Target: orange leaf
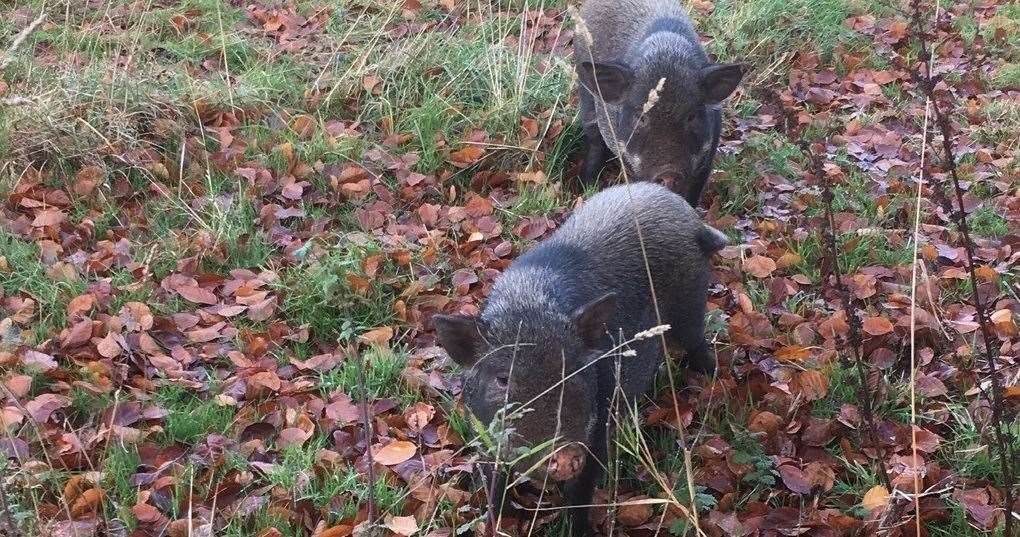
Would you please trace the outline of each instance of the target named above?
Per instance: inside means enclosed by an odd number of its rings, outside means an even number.
[[[393,328],[388,326],[383,326],[371,330],[358,337],[363,342],[369,344],[373,344],[382,346],[387,344],[392,338],[394,334]]]
[[[378,449],[374,449],[373,460],[378,463],[388,466],[395,465],[406,461],[416,454],[417,448],[414,443],[406,441],[394,441]]]
[[[975,275],[982,280],[990,282],[994,282],[998,280],[999,276],[998,272],[993,268],[989,266],[985,265],[981,265],[975,269]]]
[[[342,524],[328,528],[317,534],[317,537],[347,537],[353,534],[353,526]]]
[[[777,267],[776,262],[767,256],[756,255],[745,260],[743,264],[744,270],[748,273],[757,278],[764,278],[770,275]]]
[[[413,516],[398,516],[386,515],[385,520],[386,527],[398,535],[407,536],[413,535],[419,531],[417,523]]]
[[[776,350],[774,354],[777,359],[792,361],[802,361],[809,357],[811,353],[808,348],[800,346],[785,346]]]
[[[72,517],[77,518],[87,514],[95,512],[103,500],[104,494],[100,488],[95,487],[87,490],[79,496],[72,506],[71,511]]]
[[[799,380],[804,397],[809,401],[818,400],[824,398],[828,388],[828,381],[827,377],[817,370],[806,370],[799,373]]]
[[[154,523],[158,521],[162,518],[162,515],[158,509],[153,506],[146,503],[140,503],[133,506],[131,510],[139,522],[148,523]]]
[[[218,300],[215,294],[208,290],[197,286],[182,286],[175,289],[182,297],[191,302],[195,303],[213,305],[218,303]]]
[[[889,504],[890,494],[883,485],[876,485],[867,491],[863,498],[863,505],[867,510],[872,511],[882,508],[884,508]]]
[[[292,121],[291,128],[301,140],[306,140],[311,138],[315,131],[315,119],[310,115],[302,114],[295,117]]]
[[[617,518],[623,524],[630,527],[635,527],[640,525],[647,521],[653,514],[651,506],[643,503],[629,503],[625,502],[617,509]]]
[[[781,256],[777,262],[777,268],[783,269],[791,267],[800,264],[802,260],[801,256],[795,253],[791,252],[787,252]]]
[[[485,149],[478,145],[465,145],[462,149],[455,151],[450,154],[450,162],[458,167],[465,168],[476,162],[485,154]]]
[[[879,316],[866,318],[863,322],[863,328],[865,332],[873,336],[879,336],[893,332],[893,324],[886,318]]]
[[[66,215],[59,210],[55,209],[50,209],[38,213],[32,223],[32,226],[37,227],[43,227],[57,225],[64,221],[66,219]]]

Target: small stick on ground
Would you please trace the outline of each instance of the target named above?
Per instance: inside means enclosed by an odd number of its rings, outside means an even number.
[[[47,17],[47,13],[43,12],[16,36],[0,60],[0,72],[8,67],[13,60],[15,51],[22,45],[29,35],[35,31],[37,27],[43,23]]]
[[[7,497],[6,490],[6,483],[7,477],[6,473],[7,467],[6,459],[0,466],[0,509],[2,509],[3,519],[2,518],[3,526],[7,536],[18,537],[22,535],[15,523],[11,514],[10,507]]]
[[[376,524],[376,504],[374,492],[375,481],[374,461],[372,451],[372,423],[368,408],[368,393],[365,375],[366,361],[364,353],[357,357],[359,366],[358,369],[358,385],[360,394],[363,425],[365,430],[366,448],[368,463],[367,475],[369,483],[367,491],[368,513],[369,526]]]
[[[850,294],[843,281],[839,261],[835,233],[836,227],[832,203],[833,199],[832,186],[828,177],[824,170],[820,153],[824,148],[813,147],[805,143],[801,146],[811,163],[812,172],[822,184],[826,223],[824,234],[827,254],[832,258],[830,265],[835,281],[835,286],[848,322],[848,337],[853,357],[853,364],[858,376],[858,398],[861,403],[863,417],[865,421],[870,442],[876,449],[880,449],[876,432],[877,429],[873,409],[872,393],[868,388],[868,368],[861,355],[862,343],[860,321],[851,302]],[[881,450],[876,461],[880,478],[887,491],[892,489],[891,481],[886,470]]]
[[[917,89],[922,97],[930,101],[935,122],[942,139],[942,168],[948,173],[956,205],[950,215],[959,230],[967,260],[967,271],[973,295],[972,301],[984,345],[982,351],[986,363],[984,375],[990,385],[990,390],[985,388],[979,375],[976,383],[982,396],[986,399],[992,410],[992,425],[1003,481],[1005,520],[1004,536],[1015,536],[1013,508],[1016,478],[1015,471],[1017,456],[1004,414],[1003,389],[998,369],[996,352],[993,348],[994,338],[987,307],[979,292],[978,280],[976,275],[975,244],[970,234],[964,197],[953,144],[954,134],[952,122],[946,110],[952,104],[940,100],[935,89],[941,79],[932,76],[931,55],[929,51],[929,35],[924,28],[921,0],[911,0],[909,32],[919,47],[920,69],[909,66]],[[977,69],[977,65],[971,65],[970,69]]]

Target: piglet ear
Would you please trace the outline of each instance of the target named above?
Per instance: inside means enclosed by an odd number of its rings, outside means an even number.
[[[431,318],[440,343],[454,361],[461,366],[466,368],[473,366],[479,357],[481,346],[481,323],[475,318],[461,316],[441,315],[436,315]]]
[[[607,326],[616,311],[617,297],[616,293],[611,292],[575,309],[571,316],[572,322],[576,331],[586,345],[593,347],[599,343],[607,331]]]
[[[580,64],[579,73],[581,82],[594,96],[600,96],[605,102],[614,103],[622,99],[631,87],[634,75],[633,70],[624,64],[614,62],[608,63],[584,61]]]
[[[706,102],[715,103],[720,102],[733,93],[739,84],[747,67],[746,65],[738,63],[731,63],[727,64],[713,64],[701,69],[702,80],[701,85]]]

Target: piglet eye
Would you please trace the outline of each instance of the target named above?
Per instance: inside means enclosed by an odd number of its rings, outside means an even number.
[[[495,378],[495,382],[497,387],[505,389],[508,385],[508,380],[509,380],[507,375],[497,375]]]

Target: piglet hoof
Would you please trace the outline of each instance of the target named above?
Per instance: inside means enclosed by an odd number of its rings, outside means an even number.
[[[547,475],[549,480],[557,482],[566,481],[577,477],[584,465],[586,458],[586,450],[581,444],[573,443],[562,447],[552,454],[548,463],[547,470]]]

